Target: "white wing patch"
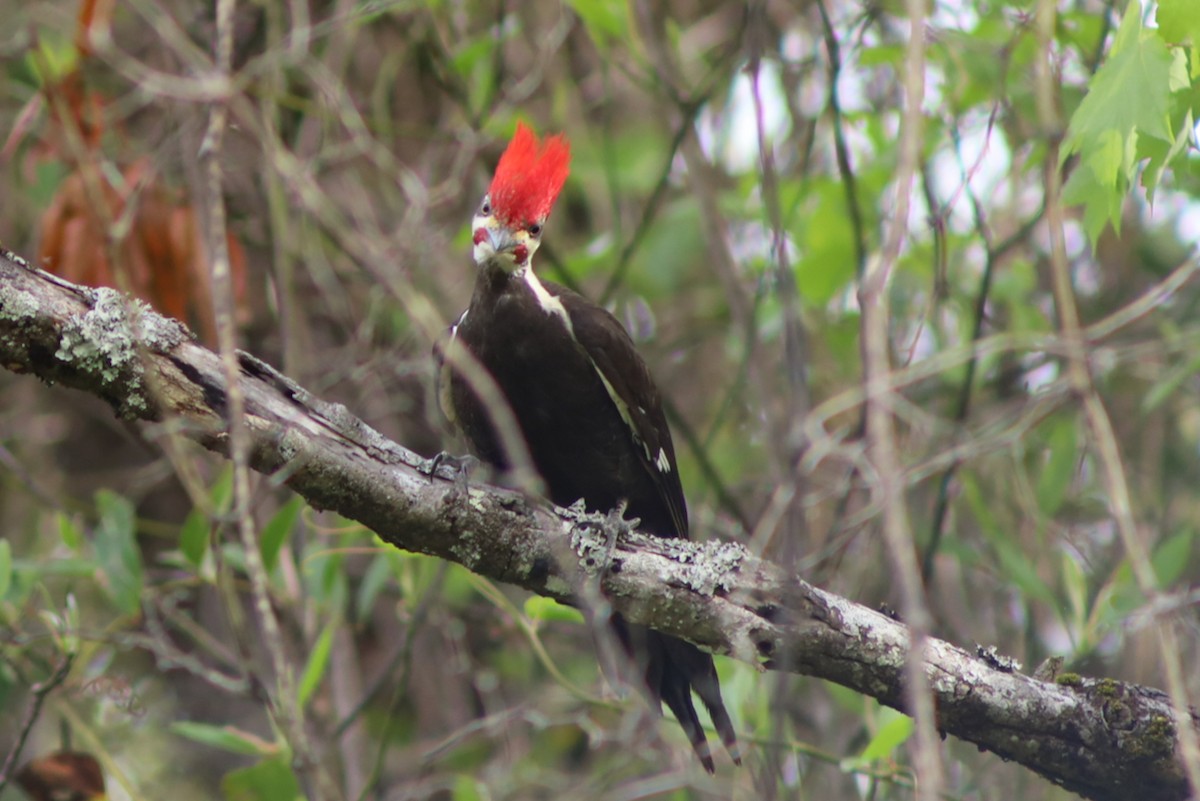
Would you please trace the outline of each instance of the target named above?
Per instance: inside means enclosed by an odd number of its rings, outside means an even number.
[[[665,448],[660,448],[656,458],[651,454],[649,446],[639,435],[627,405],[616,392],[612,385],[594,360],[589,359],[592,365],[617,409],[622,420],[626,424],[635,443],[641,445],[647,461],[651,462],[661,473],[668,474],[672,471],[672,465]],[[644,414],[644,409],[639,406],[639,411]]]
[[[648,461],[654,461],[647,444],[642,440],[634,423],[627,404],[623,401],[598,365],[589,357],[590,362],[603,384],[610,398],[614,403],[622,420],[626,424],[635,443],[641,445]]]
[[[567,312],[561,300],[550,294],[531,269],[527,267],[521,271],[523,279],[533,293],[542,309],[548,314],[556,315],[560,317],[568,331],[574,337],[573,325]],[[609,387],[610,394],[613,392]]]
[[[602,370],[589,355],[588,359],[618,411],[620,417],[626,425],[635,444],[640,445],[647,461],[654,465],[660,472],[669,474],[672,470],[670,459],[664,448],[659,449],[657,457],[651,453],[649,445],[642,439],[635,424],[629,407],[617,392]],[[560,298],[551,295],[529,267],[522,270],[522,277],[546,313],[559,316],[562,320],[568,332],[575,338],[574,328],[570,316]],[[637,410],[642,415],[646,414],[645,408],[638,406]]]

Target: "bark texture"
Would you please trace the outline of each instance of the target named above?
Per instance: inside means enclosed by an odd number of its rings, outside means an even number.
[[[908,630],[890,617],[821,590],[733,544],[665,540],[629,532],[610,543],[603,518],[534,503],[505,490],[464,482],[443,468],[431,479],[424,459],[380,435],[340,405],[323,402],[252,355],[239,354],[254,468],[303,496],[312,505],[361,522],[398,548],[452,560],[479,574],[561,600],[601,596],[626,618],[767,670],[785,670],[833,681],[901,709]],[[1063,674],[1043,681],[1020,673],[1018,665],[981,648],[972,653],[940,640],[930,640],[925,674],[933,689],[941,730],[1015,762],[1078,794],[1095,799],[1175,800],[1189,797],[1168,699],[1162,691],[1116,681]],[[76,286],[34,268],[15,255],[0,250],[0,364],[13,372],[29,374],[103,397],[122,418],[172,423],[159,428],[162,437],[182,434],[219,453],[226,451],[225,386],[218,355],[197,344],[185,327],[112,290]]]

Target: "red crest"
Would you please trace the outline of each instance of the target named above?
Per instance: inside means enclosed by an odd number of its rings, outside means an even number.
[[[525,123],[518,122],[515,134],[500,159],[488,191],[495,215],[509,225],[521,225],[544,219],[549,213],[569,173],[570,151],[566,138],[561,134],[549,137],[542,143]]]

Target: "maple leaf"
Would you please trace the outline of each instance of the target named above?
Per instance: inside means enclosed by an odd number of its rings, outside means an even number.
[[[1181,44],[1189,41],[1193,45],[1200,45],[1200,5],[1193,0],[1160,0],[1156,17],[1161,35],[1168,43]]]
[[[1063,151],[1064,157],[1077,151],[1096,173],[1097,180],[1104,184],[1113,184],[1120,177],[1132,179],[1135,136],[1148,136],[1170,142],[1174,139],[1171,123],[1172,93],[1189,86],[1186,66],[1155,32],[1142,30],[1140,2],[1131,2],[1122,20],[1109,56],[1092,79],[1088,92],[1071,119]]]
[[[1151,169],[1142,182],[1151,197],[1166,167],[1192,138],[1185,105],[1178,102],[1178,93],[1191,87],[1186,54],[1182,48],[1170,48],[1158,31],[1143,28],[1141,1],[1131,0],[1116,34],[1109,56],[1092,78],[1088,92],[1072,116],[1063,145],[1061,159],[1077,153],[1080,158],[1079,170],[1087,170],[1091,175],[1072,175],[1066,200],[1084,204],[1087,230],[1093,241],[1108,221],[1118,230],[1121,204],[1133,183],[1140,164],[1150,157]],[[1196,0],[1187,0],[1189,7],[1173,19],[1172,25],[1185,25],[1196,13],[1190,9]]]

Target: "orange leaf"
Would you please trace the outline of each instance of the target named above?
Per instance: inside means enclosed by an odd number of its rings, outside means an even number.
[[[103,775],[97,760],[88,753],[63,751],[50,754],[30,761],[17,774],[16,781],[34,801],[59,801],[66,798],[92,801],[105,797],[105,785]]]
[[[78,17],[75,42],[75,46],[81,57],[90,56],[92,52],[91,43],[92,37],[101,31],[110,29],[115,8],[115,0],[82,0]]]

